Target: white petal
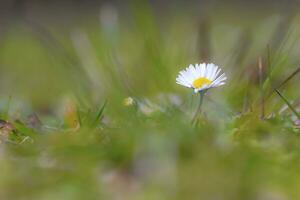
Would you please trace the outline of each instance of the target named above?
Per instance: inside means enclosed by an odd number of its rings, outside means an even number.
[[[210,77],[209,76],[209,80],[213,80],[212,81],[215,79],[217,70],[218,70],[218,66],[215,65],[212,73]]]
[[[220,67],[215,74],[215,75],[212,80],[215,80],[218,76],[221,71]]]
[[[223,81],[225,85],[225,82],[224,81],[228,78],[225,76],[227,75],[223,74],[222,75],[218,77],[218,78],[213,81],[212,86],[212,87],[216,87],[220,85],[220,83],[222,83],[223,83]],[[224,84],[221,84],[222,86]]]
[[[225,74],[224,72],[223,74],[219,76],[219,77],[214,80],[214,82],[219,82],[227,79],[226,75]]]
[[[221,71],[221,70],[218,66],[213,64],[214,63],[205,64],[207,63],[202,63],[198,64],[191,64],[186,68],[187,69],[181,70],[176,78],[176,83],[182,85],[186,87],[193,88],[193,83],[195,79],[202,77],[204,77],[208,79],[213,82],[211,84],[207,84],[203,86],[200,88],[196,88],[195,87],[194,92],[198,92],[204,90],[214,87],[217,87],[225,84],[225,80],[227,79],[226,75],[224,73],[219,76],[218,76]]]
[[[206,64],[205,63],[201,63],[200,65],[200,69],[201,73],[200,71],[200,77],[204,77],[206,69]]]
[[[201,72],[202,70],[200,65],[198,64],[196,64],[196,68],[195,66],[196,70],[197,78],[201,77]]]
[[[191,87],[191,84],[189,82],[184,76],[180,75],[176,78],[176,83],[180,84],[181,85],[188,87]]]
[[[210,76],[211,77],[212,76],[214,69],[215,65],[210,63],[211,64],[208,64],[207,70],[208,70],[206,78],[209,80],[211,80]]]
[[[189,74],[191,78],[196,79],[197,78],[196,75],[196,69],[195,71],[194,65],[190,64],[187,71],[188,71]]]

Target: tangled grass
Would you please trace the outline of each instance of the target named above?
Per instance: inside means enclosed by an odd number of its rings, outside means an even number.
[[[300,178],[299,97],[299,36],[298,15],[270,13],[248,17],[244,12],[237,16],[221,12],[217,15],[200,16],[186,12],[166,13],[159,19],[148,6],[132,7],[130,17],[124,18],[113,7],[105,8],[100,17],[100,26],[97,15],[65,27],[59,25],[34,23],[30,20],[22,20],[4,29],[1,36],[0,53],[0,108],[1,112],[0,131],[1,135],[0,154],[0,199],[7,199],[163,199],[300,199]],[[179,70],[191,63],[213,62],[221,66],[228,76],[227,85],[207,92],[203,107],[203,112],[195,127],[190,124],[198,102],[198,96],[174,83]]]

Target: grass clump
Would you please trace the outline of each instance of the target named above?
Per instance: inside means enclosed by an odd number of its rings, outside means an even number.
[[[151,8],[141,3],[129,8],[130,16],[124,17],[114,7],[104,8],[111,18],[101,14],[100,26],[96,16],[90,16],[86,19],[68,26],[34,23],[22,20],[7,29],[1,40],[0,51],[0,109],[1,113],[0,130],[0,199],[167,199],[300,199],[299,188],[300,183],[299,170],[300,161],[299,114],[299,61],[297,36],[299,32],[296,20],[299,16],[286,17],[277,12],[246,17],[242,12],[240,17],[228,16],[221,12],[217,15],[195,18],[195,14],[178,11],[164,13],[161,19],[157,19]],[[207,92],[201,109],[202,113],[195,126],[190,123],[197,107],[198,97],[175,84],[177,72],[189,63],[212,62],[219,64],[229,77],[225,86]],[[284,23],[285,31],[277,32]]]

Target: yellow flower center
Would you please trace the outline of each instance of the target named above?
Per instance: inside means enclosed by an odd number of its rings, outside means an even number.
[[[196,89],[203,87],[203,86],[211,83],[212,82],[208,79],[204,77],[201,77],[193,81],[192,86]]]

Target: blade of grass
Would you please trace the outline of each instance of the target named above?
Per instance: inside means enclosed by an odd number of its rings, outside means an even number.
[[[251,103],[250,96],[250,91],[248,90],[244,90],[243,99],[243,105],[242,112],[244,113],[250,110],[252,110],[252,107],[250,101]],[[250,82],[249,78],[247,78],[246,87],[249,87],[250,86]]]
[[[279,55],[282,51],[284,46],[287,42],[291,36],[291,34],[293,30],[291,29],[292,27],[292,23],[296,13],[292,12],[282,18],[277,25],[277,26],[273,33],[270,44],[273,50],[274,49]]]
[[[3,111],[3,116],[1,116],[5,119],[8,119],[9,112],[12,99],[12,96],[9,96],[7,102],[6,106],[4,107],[6,108],[4,112]]]
[[[290,75],[276,87],[272,90],[266,98],[266,99],[270,99],[269,98],[273,93],[273,91],[275,91],[282,87],[289,81],[294,77],[300,72],[300,67],[298,68]]]
[[[261,56],[258,60],[258,72],[259,80],[260,96],[261,112],[261,119],[264,119],[265,107],[264,95],[263,82],[263,69]]]
[[[211,29],[211,25],[209,20],[207,17],[203,16],[200,22],[199,26],[198,41],[198,45],[200,60],[202,60],[208,62],[211,56],[211,37],[210,39],[211,34],[210,33]]]
[[[107,100],[105,100],[105,101],[101,107],[100,108],[98,112],[94,121],[93,125],[96,125],[97,123],[101,118],[105,108],[107,104]]]
[[[275,89],[278,89],[282,87],[284,85],[296,75],[300,72],[300,67],[298,68],[289,76]]]
[[[244,61],[250,49],[252,42],[252,37],[251,32],[249,29],[245,29],[241,34],[238,39],[236,45],[234,52],[235,58],[233,65],[236,66],[241,65]]]
[[[79,106],[77,106],[77,114],[78,122],[81,128],[82,125],[82,119],[81,114],[79,108]]]
[[[294,107],[291,105],[287,99],[287,98],[284,97],[283,94],[280,93],[279,90],[275,89],[275,90],[277,93],[284,101],[292,111],[297,117],[300,121],[300,114],[298,114]]]
[[[269,72],[270,71],[272,70],[272,66],[271,53],[270,46],[268,43],[267,48],[267,75]]]

